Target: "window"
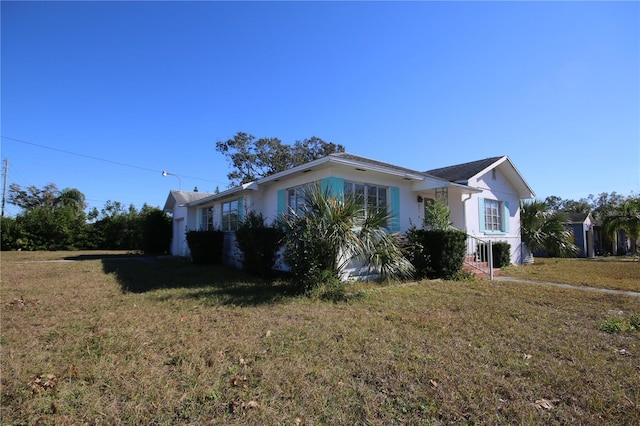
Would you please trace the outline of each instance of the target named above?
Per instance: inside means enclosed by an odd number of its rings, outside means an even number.
[[[239,202],[237,199],[232,201],[228,202],[222,204],[222,231],[233,231],[237,230],[238,226],[239,218]]]
[[[213,207],[206,207],[201,209],[200,210],[200,230],[214,230],[213,219]]]
[[[377,186],[362,184],[351,182],[345,182],[344,187],[344,193],[345,199],[353,199],[358,206],[360,206],[365,217],[372,212],[381,212],[386,213],[388,205],[387,198],[387,188]]]
[[[305,202],[305,192],[307,185],[294,188],[288,189],[287,194],[287,205],[289,208],[288,212],[294,212],[299,215],[304,214]]]
[[[480,211],[479,209],[480,215],[481,231],[487,233],[508,233],[510,215],[508,202],[480,198]]]
[[[490,231],[501,231],[502,218],[501,211],[501,203],[495,200],[485,200],[484,204],[485,226],[485,230]]]

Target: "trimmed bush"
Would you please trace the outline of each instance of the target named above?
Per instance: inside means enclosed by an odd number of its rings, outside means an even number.
[[[243,255],[242,258],[243,268],[251,273],[262,277],[266,277],[272,274],[273,268],[276,260],[277,252],[282,243],[284,233],[281,228],[274,226],[266,226],[262,214],[257,214],[251,210],[239,226],[236,232],[236,242]]]
[[[509,243],[502,241],[492,242],[493,268],[501,268],[507,266],[511,264],[510,252],[511,247]],[[478,252],[479,260],[483,262],[488,262],[488,244],[482,243],[477,246]]]
[[[224,241],[224,231],[209,230],[211,231],[188,231],[186,235],[186,239],[190,250],[192,259],[195,264],[220,264],[222,260],[223,247]]]
[[[493,257],[493,268],[500,268],[511,265],[510,251],[511,247],[509,243],[502,241],[493,243],[492,251]]]
[[[433,279],[438,278],[447,279],[451,279],[462,269],[466,247],[466,235],[462,232],[454,229],[444,230],[429,230],[413,228],[407,232],[409,259],[415,268],[417,278],[427,277]]]

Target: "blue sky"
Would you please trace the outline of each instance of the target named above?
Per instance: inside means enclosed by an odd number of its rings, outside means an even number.
[[[90,206],[101,208],[108,199],[141,207],[143,203],[162,207],[170,189],[226,189],[229,167],[224,157],[215,150],[215,141],[230,139],[238,130],[260,137],[277,137],[288,144],[313,136],[344,145],[348,152],[418,170],[425,170],[504,154],[508,154],[538,196],[576,199],[603,192],[640,193],[640,2],[40,2],[1,2],[1,109],[2,159],[9,159],[8,183],[42,186],[53,181],[59,188],[74,187],[86,194]],[[162,169],[182,177],[161,176]],[[17,207],[7,206],[8,214],[18,213]]]

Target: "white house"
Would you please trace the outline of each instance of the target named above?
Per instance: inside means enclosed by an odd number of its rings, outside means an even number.
[[[405,232],[413,225],[422,226],[425,204],[433,200],[444,200],[449,207],[454,227],[482,240],[505,241],[511,245],[511,263],[522,264],[522,245],[520,235],[519,201],[536,196],[507,155],[421,172],[347,153],[336,153],[293,168],[216,194],[171,190],[163,209],[173,215],[173,239],[171,249],[172,255],[189,256],[189,251],[185,239],[187,230],[221,229],[229,232],[225,250],[227,263],[238,265],[238,253],[234,253],[233,232],[249,210],[259,212],[269,221],[274,221],[281,214],[300,205],[303,187],[309,183],[318,182],[329,187],[333,193],[345,196],[365,195],[366,206],[386,207],[392,216],[390,232]]]

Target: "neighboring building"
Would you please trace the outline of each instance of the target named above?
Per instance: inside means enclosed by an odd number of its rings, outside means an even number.
[[[424,215],[424,205],[432,200],[442,200],[449,206],[453,226],[471,235],[485,240],[506,241],[511,245],[511,263],[522,264],[522,245],[520,235],[520,200],[534,198],[534,193],[507,156],[495,157],[463,164],[422,172],[346,153],[337,153],[249,183],[215,194],[170,191],[164,210],[173,213],[174,238],[171,254],[182,256],[189,254],[185,239],[186,230],[219,229],[229,232],[226,244],[227,264],[239,265],[238,253],[234,253],[234,230],[249,210],[259,212],[270,222],[291,209],[297,210],[301,205],[303,188],[310,183],[319,182],[341,198],[364,194],[365,208],[386,208],[392,217],[389,227],[389,232],[406,232],[412,225],[421,226]]]
[[[578,257],[586,258],[587,257],[595,257],[595,239],[594,226],[596,225],[595,221],[590,213],[567,213],[569,220],[568,225],[574,236],[574,243],[579,249]]]

